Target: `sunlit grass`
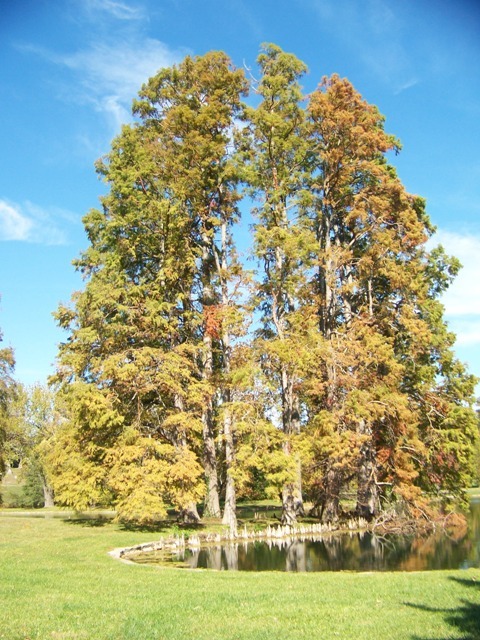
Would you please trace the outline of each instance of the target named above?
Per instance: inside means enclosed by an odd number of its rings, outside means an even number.
[[[66,638],[84,638],[99,640],[185,640],[354,638],[358,640],[379,638],[412,639],[479,638],[468,631],[477,622],[480,608],[480,571],[407,573],[326,573],[312,574],[211,572],[168,569],[123,564],[107,555],[110,549],[157,539],[163,532],[126,529],[110,522],[28,518],[1,516],[0,521],[0,638],[10,640]]]

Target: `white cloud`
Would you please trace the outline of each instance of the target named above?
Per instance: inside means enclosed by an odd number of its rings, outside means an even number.
[[[417,78],[413,77],[412,78],[408,80],[402,84],[397,87],[394,92],[396,96],[397,95],[404,91],[409,89],[419,84],[419,80]]]
[[[440,230],[435,235],[430,244],[435,245],[441,244],[449,255],[457,257],[460,261],[463,267],[450,287],[443,296],[442,301],[445,307],[445,315],[452,330],[457,334],[457,345],[469,345],[480,344],[480,236],[472,234]]]
[[[94,102],[96,109],[106,115],[111,125],[113,132],[117,132],[122,124],[131,120],[130,110],[132,100],[137,94],[144,82],[161,68],[170,66],[183,56],[170,51],[167,46],[157,40],[147,39],[142,42],[131,41],[110,45],[94,45],[90,49],[78,52],[72,56],[64,58],[64,64],[80,74],[81,80],[89,98]]]
[[[443,301],[449,316],[457,316],[480,315],[480,237],[472,234],[463,234],[456,232],[444,231],[440,230],[433,238],[434,244],[441,244],[449,255],[453,255],[459,259],[463,267],[454,281],[443,297]]]
[[[10,204],[5,201],[0,200],[0,241],[9,241],[16,240],[23,241],[28,239],[28,237],[32,230],[33,222],[21,212],[17,206]]]
[[[65,221],[72,221],[77,218],[71,213],[58,208],[45,209],[28,201],[21,205],[4,200],[0,200],[0,241],[18,241],[49,245],[60,245],[68,243],[65,231],[61,228]]]
[[[122,102],[119,96],[111,95],[101,98],[97,104],[97,109],[102,112],[108,115],[108,117],[112,125],[114,131],[120,130],[121,126],[131,120],[131,113]]]
[[[480,320],[469,320],[465,321],[457,318],[449,323],[449,327],[453,330],[456,335],[456,345],[461,346],[467,346],[476,344],[480,346]]]
[[[110,44],[94,44],[88,48],[70,55],[55,57],[55,61],[66,66],[80,74],[83,85],[95,95],[103,98],[114,97],[123,102],[131,100],[145,81],[162,67],[170,66],[179,59],[180,55],[172,51],[163,43],[154,39],[147,39],[140,41],[133,39],[129,42],[121,42]]]

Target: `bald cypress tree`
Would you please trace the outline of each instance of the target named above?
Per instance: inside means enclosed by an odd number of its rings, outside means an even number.
[[[315,199],[310,211],[318,245],[316,274],[312,282],[312,300],[318,312],[318,339],[313,382],[307,392],[311,400],[313,433],[325,435],[316,442],[320,511],[326,520],[338,519],[340,491],[348,486],[357,486],[357,514],[370,519],[378,514],[386,497],[415,509],[422,503],[419,476],[431,455],[424,425],[426,399],[431,396],[437,397],[445,385],[450,386],[452,375],[462,381],[456,388],[456,407],[465,413],[462,421],[465,443],[472,438],[471,382],[457,365],[449,369],[438,365],[449,347],[439,305],[434,300],[453,272],[455,266],[447,261],[442,264],[424,247],[433,230],[420,198],[408,194],[386,159],[386,152],[399,150],[399,141],[384,132],[384,120],[376,108],[364,101],[348,81],[335,76],[325,80],[311,97],[309,105],[312,147],[315,157],[311,186]],[[446,428],[451,408],[438,416]],[[410,386],[413,370],[418,386]],[[418,376],[422,368],[422,389],[418,385]],[[437,267],[434,277],[432,264]]]
[[[257,60],[262,75],[254,88],[261,100],[258,106],[247,111],[249,126],[245,132],[245,175],[251,194],[258,205],[253,210],[256,220],[254,236],[254,252],[264,273],[257,290],[258,307],[262,315],[262,325],[258,332],[257,346],[264,371],[274,384],[273,393],[276,398],[281,427],[284,434],[285,480],[281,488],[282,500],[282,522],[289,524],[295,522],[298,514],[303,512],[299,458],[295,450],[295,442],[301,428],[301,412],[299,390],[300,378],[296,344],[298,339],[299,309],[298,293],[304,283],[308,260],[308,246],[312,235],[302,227],[300,215],[304,186],[308,150],[305,138],[305,113],[301,103],[303,98],[299,82],[307,67],[293,55],[283,51],[275,44],[265,44]]]
[[[226,235],[236,215],[235,176],[230,167],[229,150],[234,115],[240,110],[240,94],[246,88],[242,72],[233,70],[226,55],[214,52],[195,59],[187,57],[180,65],[159,71],[143,88],[133,108],[141,121],[125,128],[112,145],[112,152],[97,166],[111,190],[102,200],[103,210],[88,213],[85,223],[91,246],[76,263],[87,279],[86,289],[75,297],[73,309],[59,309],[58,320],[72,335],[60,349],[59,374],[67,389],[76,388],[73,403],[80,444],[88,422],[93,422],[97,404],[105,405],[105,428],[94,456],[106,471],[100,474],[102,481],[116,497],[120,514],[135,516],[134,502],[141,511],[141,500],[146,501],[145,514],[163,513],[166,498],[172,500],[189,519],[198,519],[195,504],[204,492],[203,471],[207,489],[206,512],[219,516],[218,486],[215,439],[218,435],[215,408],[217,394],[214,372],[221,349],[228,350],[212,329],[212,319],[222,303],[222,296],[228,276]],[[90,414],[88,397],[96,398]],[[90,444],[79,454],[89,456]]]

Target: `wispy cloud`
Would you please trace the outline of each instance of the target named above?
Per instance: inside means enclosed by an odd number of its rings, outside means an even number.
[[[129,42],[121,42],[109,44],[94,44],[90,48],[68,55],[56,57],[56,62],[69,68],[77,74],[86,92],[85,96],[93,101],[97,109],[109,115],[115,126],[130,119],[130,103],[144,82],[161,68],[171,65],[182,56],[172,51],[162,42],[152,39],[145,39],[141,43],[133,39]]]
[[[124,21],[139,20],[144,17],[144,11],[142,7],[138,6],[133,6],[126,3],[112,0],[83,0],[85,10],[90,13],[102,12],[116,19]]]
[[[404,91],[409,89],[419,84],[419,80],[416,78],[412,78],[397,87],[394,91],[395,95],[397,95],[403,92]]]
[[[59,88],[58,93],[62,99],[89,106],[105,116],[109,124],[108,138],[117,133],[121,125],[131,121],[131,103],[143,84],[161,68],[170,66],[184,57],[187,51],[172,49],[158,39],[145,37],[144,23],[149,19],[142,6],[114,0],[89,0],[79,5],[83,19],[88,21],[91,40],[78,50],[62,52],[30,44],[19,46],[24,52],[43,58],[64,72],[57,80]]]
[[[28,201],[21,205],[0,199],[0,241],[16,241],[50,245],[62,245],[68,242],[66,230],[62,227],[77,219],[72,213],[55,207],[43,208]]]
[[[456,336],[456,344],[461,347],[476,345],[480,345],[480,321],[455,319],[455,321],[449,323]]]
[[[336,39],[360,61],[368,71],[379,78],[397,94],[420,83],[410,56],[408,47],[404,42],[404,30],[401,18],[391,2],[384,0],[366,0],[360,4],[347,0],[310,0],[311,5],[318,16],[322,27],[335,35]]]
[[[51,62],[73,73],[68,79],[69,85],[63,92],[64,98],[90,105],[107,117],[113,133],[118,132],[120,125],[129,122],[131,118],[130,105],[144,82],[161,68],[170,66],[184,56],[186,52],[172,51],[163,43],[155,39],[138,40],[133,36],[127,41],[104,43],[96,43],[76,52],[63,54],[32,46],[23,46],[25,51],[41,56]]]
[[[442,301],[445,307],[446,317],[452,329],[457,334],[457,344],[462,345],[469,345],[480,344],[480,236],[472,234],[462,233],[440,230],[433,239],[435,244],[441,244],[449,254],[458,258],[463,266],[459,274],[443,297]]]

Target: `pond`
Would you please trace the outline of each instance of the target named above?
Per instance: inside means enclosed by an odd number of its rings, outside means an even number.
[[[441,532],[422,536],[378,535],[367,532],[338,534],[314,539],[289,539],[262,541],[210,544],[194,549],[186,548],[174,553],[156,552],[139,554],[132,559],[143,564],[172,564],[185,568],[246,571],[290,571],[295,572],[316,571],[415,571],[480,567],[480,499],[472,500],[468,531],[464,529],[451,535]]]

